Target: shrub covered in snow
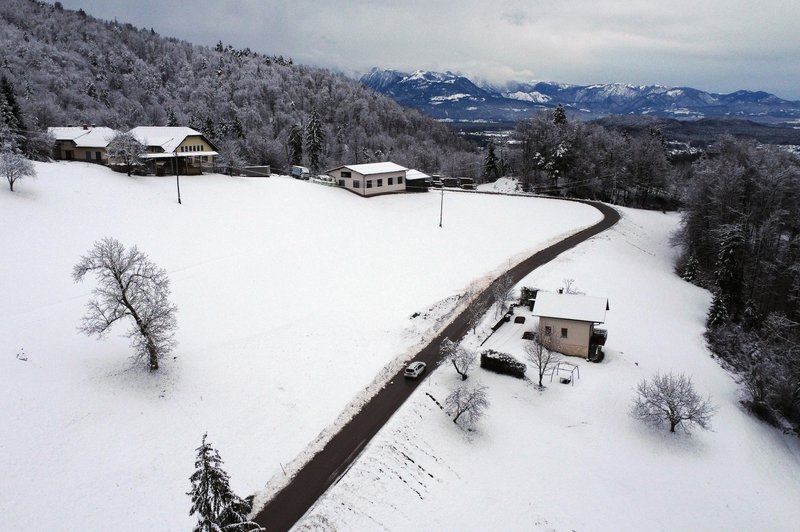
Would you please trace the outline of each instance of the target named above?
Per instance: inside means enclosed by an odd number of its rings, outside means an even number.
[[[480,360],[480,366],[487,370],[502,374],[504,374],[519,378],[524,378],[526,368],[525,364],[517,360],[508,354],[489,349],[481,353]]]

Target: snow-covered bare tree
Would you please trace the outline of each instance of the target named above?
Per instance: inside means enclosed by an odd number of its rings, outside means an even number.
[[[141,155],[146,151],[146,147],[130,132],[117,131],[107,145],[107,151],[110,164],[124,166],[129,177],[134,166],[140,166],[143,162]]]
[[[189,477],[193,488],[186,494],[191,497],[192,503],[189,516],[197,514],[198,521],[192,532],[249,532],[264,531],[262,527],[247,518],[252,509],[252,500],[239,498],[230,488],[229,476],[222,468],[223,462],[218,452],[207,440],[207,434],[204,433],[201,446],[197,448],[196,471]]]
[[[460,425],[466,428],[471,429],[483,415],[489,404],[486,391],[487,387],[478,385],[473,387],[462,385],[449,394],[445,401],[445,411],[453,418],[453,422],[458,424],[461,419]]]
[[[75,282],[81,281],[87,273],[94,272],[99,282],[92,292],[93,297],[87,305],[87,312],[79,329],[88,335],[103,338],[117,321],[130,317],[133,323],[127,334],[135,351],[135,358],[147,360],[150,370],[157,370],[161,359],[174,348],[174,336],[177,325],[175,315],[178,308],[169,301],[170,283],[165,270],[156,266],[148,257],[135,246],[128,249],[119,241],[109,236],[96,242],[91,250],[74,266],[72,275]]]
[[[644,379],[637,386],[636,393],[630,413],[633,417],[654,425],[668,424],[671,432],[675,432],[676,427],[681,426],[688,433],[693,424],[707,430],[711,429],[711,419],[716,411],[709,398],[703,398],[695,391],[691,378],[683,374],[665,373],[657,373],[650,380]]]
[[[505,273],[497,279],[492,287],[492,293],[497,306],[496,311],[497,316],[505,312],[507,303],[511,298],[513,288],[515,284],[508,273]]]
[[[473,352],[454,342],[448,338],[445,338],[440,345],[440,354],[444,362],[451,362],[458,374],[465,380],[468,378],[468,373],[475,363],[476,357]]]
[[[552,371],[558,363],[564,358],[560,353],[553,349],[554,345],[549,348],[544,346],[538,337],[536,339],[526,342],[524,346],[526,357],[533,365],[537,369],[538,379],[538,386],[543,389],[543,377],[548,371]]]
[[[11,192],[13,192],[15,182],[28,177],[35,177],[36,173],[32,163],[22,155],[11,150],[0,147],[0,176],[4,177],[8,182]]]

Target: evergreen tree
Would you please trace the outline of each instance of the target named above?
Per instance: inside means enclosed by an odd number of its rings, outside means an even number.
[[[173,108],[171,106],[167,111],[167,122],[166,126],[170,127],[174,127],[178,126],[178,122]]]
[[[724,324],[728,318],[728,312],[724,295],[717,289],[712,300],[712,304],[707,316],[707,327],[714,328]]]
[[[316,109],[312,109],[306,128],[306,149],[311,169],[314,173],[318,173],[321,165],[320,159],[324,141],[324,132]]]
[[[724,224],[716,232],[718,249],[717,260],[715,267],[715,274],[717,285],[728,302],[739,300],[741,293],[742,269],[741,253],[745,243],[744,231],[741,224]],[[735,310],[730,308],[727,310]]]
[[[27,152],[25,125],[21,109],[17,101],[15,92],[12,85],[4,75],[0,80],[0,125],[6,134],[3,137],[4,143],[11,143],[11,149],[19,150],[23,152]]]
[[[222,468],[223,462],[217,450],[206,440],[208,435],[204,433],[201,446],[197,448],[196,471],[191,475],[192,489],[186,494],[191,496],[192,504],[190,511],[190,515],[198,514],[198,522],[192,532],[220,532],[224,531],[243,532],[264,531],[261,527],[246,518],[252,508],[251,500],[242,499],[232,492],[229,483],[229,476]]]
[[[567,124],[567,118],[565,110],[562,104],[559,104],[555,110],[553,116],[553,124],[558,125],[558,126]]]
[[[484,169],[483,173],[484,177],[491,181],[497,180],[500,176],[497,158],[495,152],[494,142],[490,141],[488,145],[487,152],[484,161]]]
[[[696,281],[699,273],[699,263],[695,255],[691,254],[689,257],[680,274],[681,278],[689,282],[693,282]]]
[[[303,128],[299,125],[294,125],[290,128],[287,145],[288,143],[289,165],[299,165],[302,163],[303,151]]]

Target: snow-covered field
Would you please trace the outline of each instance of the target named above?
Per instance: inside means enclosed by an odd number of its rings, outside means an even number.
[[[547,388],[540,392],[532,383],[475,369],[467,384],[486,384],[491,405],[474,433],[465,433],[453,424],[426,394],[442,401],[461,380],[450,366],[437,369],[367,447],[357,462],[300,523],[298,530],[623,530],[794,531],[800,522],[800,446],[796,437],[785,435],[748,415],[739,404],[736,383],[706,351],[702,336],[709,294],[679,279],[672,271],[673,250],[666,244],[679,219],[674,215],[623,209],[623,219],[616,227],[569,252],[529,276],[519,285],[554,290],[570,277],[586,295],[609,297],[611,310],[607,314],[608,341],[605,360],[599,365],[573,358],[581,372],[573,387],[544,379]],[[689,435],[650,428],[627,416],[636,383],[660,370],[690,374],[699,393],[711,396],[718,409],[711,433],[698,430]],[[521,332],[532,325],[529,317],[526,326],[506,324],[483,346],[507,352],[524,361]],[[471,336],[466,341],[474,347],[478,340]]]
[[[438,228],[440,194],[393,195],[365,200],[342,190],[284,178],[250,179],[211,175],[181,178],[183,205],[176,205],[174,178],[127,177],[97,166],[75,162],[36,164],[38,179],[18,182],[13,193],[0,189],[0,388],[0,510],[3,530],[187,530],[190,526],[188,488],[195,452],[204,431],[221,453],[235,489],[241,496],[261,490],[313,441],[387,364],[406,354],[425,337],[434,320],[423,320],[426,310],[450,305],[473,284],[480,285],[517,259],[599,219],[598,211],[572,202],[445,192],[443,229]],[[123,323],[103,342],[82,335],[76,329],[95,280],[73,284],[70,269],[98,238],[112,235],[127,245],[136,244],[169,273],[178,314],[178,348],[155,376],[131,362]],[[486,435],[496,434],[487,423]]]

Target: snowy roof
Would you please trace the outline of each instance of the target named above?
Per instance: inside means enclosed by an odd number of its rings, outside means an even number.
[[[65,127],[49,127],[48,132],[54,136],[57,141],[73,141],[77,147],[106,147],[115,133],[114,129],[106,127],[80,126],[69,126]]]
[[[608,298],[594,297],[575,294],[563,294],[539,291],[537,295],[532,315],[539,316],[590,322],[603,323],[605,319],[605,314],[608,309]]]
[[[424,179],[428,179],[431,177],[424,173],[414,169],[409,169],[406,173],[406,180],[409,181]]]
[[[203,134],[189,127],[171,127],[149,126],[139,126],[129,131],[146,146],[159,146],[166,152],[174,152],[181,143],[189,136],[201,136],[205,138]]]
[[[345,168],[363,175],[379,174],[393,172],[407,171],[408,169],[392,162],[380,162],[378,163],[372,163],[342,166],[341,168]]]

